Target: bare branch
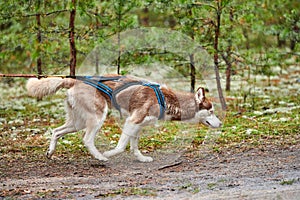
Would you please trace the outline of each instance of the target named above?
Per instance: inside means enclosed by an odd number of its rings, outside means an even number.
[[[51,11],[53,12],[45,13],[37,13],[29,14],[21,16],[22,17],[34,17],[38,15],[44,16],[48,16],[54,14],[59,14],[60,13],[70,11],[67,9],[62,9],[64,10]]]

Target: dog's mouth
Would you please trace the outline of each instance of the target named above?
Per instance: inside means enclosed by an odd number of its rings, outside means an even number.
[[[204,124],[210,127],[211,128],[218,128],[223,124],[221,123],[218,125],[211,124],[207,119],[206,121],[205,119]]]
[[[210,126],[213,126],[207,121],[205,121],[206,124]]]

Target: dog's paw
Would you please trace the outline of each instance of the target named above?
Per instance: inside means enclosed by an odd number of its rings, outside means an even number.
[[[138,156],[137,159],[141,162],[152,162],[153,160],[153,158],[148,156]]]
[[[114,150],[106,151],[103,153],[104,157],[108,158],[121,153],[124,151],[120,149],[112,149]]]
[[[46,154],[45,154],[48,159],[52,159],[51,158],[53,154],[54,153],[52,153],[49,151],[47,151]]]
[[[100,160],[98,161],[107,162],[108,160],[109,159],[103,156],[97,156],[96,159]]]
[[[103,151],[103,156],[107,158],[111,157],[110,152],[111,151],[105,151],[104,153]]]

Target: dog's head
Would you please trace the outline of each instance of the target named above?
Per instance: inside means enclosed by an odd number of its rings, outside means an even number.
[[[198,106],[198,111],[195,116],[199,122],[203,123],[203,124],[212,128],[217,128],[221,126],[222,124],[222,123],[218,117],[214,114],[214,109],[213,105],[205,96],[205,89],[201,87],[200,87],[195,94],[195,99],[196,103]]]

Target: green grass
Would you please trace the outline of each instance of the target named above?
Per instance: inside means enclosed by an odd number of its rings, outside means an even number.
[[[298,181],[300,180],[298,179],[299,180],[295,179],[292,179],[290,180],[284,180],[280,182],[280,185],[291,185],[297,182]]]
[[[134,195],[143,196],[157,196],[157,192],[156,189],[151,188],[147,188],[131,187],[125,187],[127,188],[122,187],[120,188],[115,190],[107,191],[104,193],[100,193],[99,195],[95,196],[96,198],[113,197],[117,195],[128,196]]]

